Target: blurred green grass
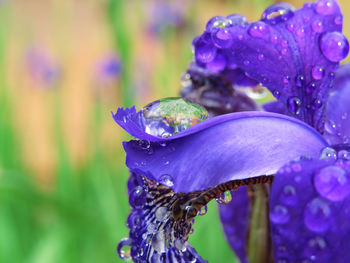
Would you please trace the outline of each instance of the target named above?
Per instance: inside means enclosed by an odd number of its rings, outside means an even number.
[[[92,97],[90,115],[81,117],[87,118],[88,136],[84,150],[88,152],[83,161],[77,162],[73,156],[65,131],[64,124],[66,101],[60,89],[38,91],[43,93],[51,92],[53,97],[51,109],[47,109],[49,118],[53,120],[53,149],[56,160],[53,182],[48,186],[43,186],[36,175],[35,170],[28,167],[28,161],[23,153],[25,141],[23,135],[28,131],[20,129],[16,120],[27,116],[18,116],[18,103],[26,103],[27,97],[18,102],[18,94],[9,83],[9,75],[7,69],[7,55],[10,49],[8,39],[10,24],[16,17],[10,18],[13,6],[9,3],[0,7],[0,234],[0,262],[28,263],[55,262],[121,262],[115,251],[118,241],[129,234],[125,224],[129,209],[126,188],[128,172],[124,164],[124,155],[121,144],[116,148],[106,148],[106,137],[104,128],[107,123],[113,122],[109,112],[109,107],[137,105],[138,108],[154,99],[177,95],[180,88],[179,79],[192,57],[190,46],[192,38],[203,30],[205,22],[212,16],[218,14],[243,13],[255,20],[270,1],[255,0],[247,1],[195,1],[189,5],[184,15],[185,27],[181,28],[170,26],[157,38],[153,36],[151,40],[139,34],[145,34],[139,27],[144,21],[146,4],[142,1],[110,0],[107,5],[100,3],[103,16],[110,26],[109,34],[114,48],[120,56],[123,72],[117,85],[118,94],[106,99]],[[190,241],[201,255],[210,262],[234,262],[234,256],[224,239],[219,221],[215,203],[209,203],[207,215],[197,218]],[[146,96],[140,93],[135,80],[140,75],[137,67],[140,54],[150,51],[151,45],[156,45],[158,50],[151,49],[150,57],[145,59],[151,63],[149,82],[143,83]],[[115,124],[110,141],[120,143],[120,133],[127,137]],[[55,14],[62,11],[54,9]],[[56,9],[60,3],[55,2]],[[148,44],[148,49],[142,49]]]

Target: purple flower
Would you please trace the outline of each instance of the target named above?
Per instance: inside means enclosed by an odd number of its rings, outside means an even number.
[[[182,95],[200,103],[209,110],[209,118],[203,107],[189,100],[170,98],[151,103],[137,113],[135,108],[119,109],[113,116],[116,122],[137,140],[122,143],[127,154],[126,163],[131,173],[128,186],[130,204],[132,208],[127,224],[130,229],[129,237],[121,242],[118,248],[119,254],[126,258],[128,252],[123,250],[127,246],[131,247],[130,256],[135,262],[205,262],[187,241],[196,215],[205,214],[207,202],[215,198],[220,205],[220,214],[227,240],[242,262],[257,262],[254,253],[261,257],[259,262],[271,262],[270,245],[271,241],[274,262],[350,262],[350,199],[350,65],[342,66],[335,75],[339,62],[347,56],[349,49],[348,41],[341,32],[342,16],[338,4],[332,0],[320,0],[312,4],[306,3],[302,9],[296,11],[288,4],[274,4],[265,10],[260,21],[251,23],[241,16],[215,17],[209,21],[203,34],[193,41],[196,66],[192,65],[187,73]],[[224,113],[236,111],[233,106],[251,105],[245,110],[255,110],[255,106],[236,94],[227,81],[233,84],[248,82],[261,83],[271,91],[278,101],[263,107],[271,112],[246,111],[215,116]],[[258,220],[251,206],[245,185],[259,192],[254,202],[262,202],[269,197],[269,212]],[[266,185],[273,181],[271,189]]]

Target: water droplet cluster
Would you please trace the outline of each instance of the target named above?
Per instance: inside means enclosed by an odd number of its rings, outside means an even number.
[[[276,237],[274,246],[275,260],[284,259],[287,255],[290,261],[297,262],[328,262],[332,259],[336,262],[344,262],[349,260],[350,256],[342,257],[343,253],[340,253],[339,244],[344,248],[349,249],[348,234],[350,230],[350,223],[349,219],[350,213],[350,150],[348,146],[333,148],[328,147],[323,150],[319,161],[304,159],[298,162],[294,162],[282,168],[276,176],[271,194],[270,209],[270,218],[272,225],[272,235]]]
[[[200,105],[184,98],[167,98],[155,101],[142,108],[138,115],[139,123],[146,133],[159,137],[166,138],[183,131],[200,122],[208,118],[208,112]]]
[[[172,178],[168,175],[163,176],[162,184],[150,180],[142,176],[132,173],[128,182],[129,202],[131,207],[131,211],[127,220],[127,226],[130,230],[129,237],[121,240],[117,247],[117,254],[124,260],[132,260],[139,263],[144,262],[194,262],[198,263],[205,262],[188,242],[188,235],[193,232],[192,227],[194,220],[184,221],[176,221],[173,216],[172,205],[176,201],[181,197],[174,193],[168,186],[173,185]],[[206,208],[204,207],[197,213],[201,215],[206,214]]]

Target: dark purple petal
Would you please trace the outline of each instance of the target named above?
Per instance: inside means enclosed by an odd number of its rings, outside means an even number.
[[[186,73],[182,77],[182,84],[183,88],[181,92],[181,96],[192,101],[196,102],[205,107],[211,116],[219,115],[234,112],[253,110],[258,110],[259,106],[245,94],[234,89],[231,81],[221,74],[216,74],[210,71],[197,66],[195,63],[191,63]]]
[[[266,111],[270,112],[277,113],[285,115],[288,115],[288,111],[285,105],[282,103],[278,101],[273,101],[271,102],[270,102],[263,104],[263,109]]]
[[[232,35],[231,47],[215,47],[215,52],[208,51],[205,57],[210,57],[213,62],[218,53],[226,55],[227,64],[235,64],[235,70],[240,69],[244,71],[247,76],[261,83],[270,90],[277,99],[286,105],[291,114],[322,131],[323,125],[323,116],[327,94],[332,83],[339,61],[345,58],[349,50],[349,44],[342,32],[342,16],[338,4],[333,0],[321,0],[313,4],[305,4],[303,8],[294,12],[290,5],[284,4],[276,4],[266,9],[261,21],[234,26],[226,24],[225,29]],[[210,69],[206,61],[197,56],[197,42],[194,42],[196,63]],[[215,27],[205,31],[198,41],[204,41],[204,36],[215,29]],[[224,75],[231,69],[227,66],[220,72]],[[215,45],[207,40],[205,45]]]
[[[336,160],[307,160],[291,163],[282,168],[276,175],[272,187],[270,199],[270,212],[271,228],[274,250],[274,258],[276,262],[335,262],[339,263],[350,262],[350,256],[348,252],[350,248],[350,164],[349,160],[343,159]]]
[[[225,235],[228,242],[235,253],[242,263],[247,263],[248,261],[246,247],[246,242],[248,233],[249,225],[249,200],[247,190],[248,189],[244,186],[235,191],[231,191],[232,197],[232,201],[227,205],[219,205],[220,218],[222,223]]]
[[[326,120],[325,125],[324,136],[330,144],[341,144],[350,142],[350,65],[347,65],[340,68],[336,75],[335,84],[336,84],[335,89],[330,95],[327,105]]]
[[[276,114],[264,112],[243,112],[218,116],[202,122],[167,139],[149,136],[145,132],[133,130],[134,125],[125,124],[124,128],[132,135],[143,140],[150,138],[152,142],[138,141],[123,142],[124,148],[127,154],[126,164],[131,171],[145,175],[151,179],[160,182],[164,176],[171,177],[172,185],[175,192],[188,192],[205,189],[231,180],[242,179],[267,174],[274,174],[284,163],[304,155],[312,157],[318,156],[320,151],[326,144],[321,135],[308,125],[293,118]]]

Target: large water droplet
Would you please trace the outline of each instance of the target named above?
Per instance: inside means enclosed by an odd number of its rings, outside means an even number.
[[[288,105],[288,109],[293,113],[297,115],[300,113],[301,100],[297,97],[293,97],[289,98],[287,102]]]
[[[225,205],[229,204],[232,200],[232,196],[230,191],[225,191],[224,193],[220,194],[221,195],[216,198],[216,201],[218,204]]]
[[[262,38],[268,34],[270,30],[268,25],[267,25],[263,22],[258,22],[251,24],[251,25],[248,31],[251,36],[258,38]]]
[[[117,250],[117,252],[120,258],[126,261],[127,260],[131,260],[131,246],[132,242],[131,239],[127,238],[123,238],[118,245]]]
[[[332,135],[336,135],[338,132],[338,128],[335,122],[331,120],[327,120],[325,123],[325,131],[330,134]]]
[[[304,222],[308,229],[309,229],[314,232],[318,232],[321,233],[327,231],[331,223],[331,210],[327,202],[319,198],[314,198],[313,200],[308,203],[304,211]]]
[[[139,120],[145,132],[154,136],[163,137],[168,137],[183,131],[200,122],[208,118],[208,113],[202,106],[186,99],[182,98],[165,98],[151,103],[144,107],[139,113]]]
[[[270,220],[276,224],[283,224],[288,222],[290,218],[290,216],[287,208],[281,205],[276,205],[272,210],[270,213]]]
[[[221,16],[215,16],[208,21],[206,26],[206,30],[209,31],[213,28],[223,28],[230,25],[231,21],[226,18],[227,17]]]
[[[204,41],[204,39],[203,38],[199,38],[199,40],[195,41],[194,44],[194,48],[196,61],[203,63],[208,63],[212,61],[215,57],[217,52],[217,49],[212,43]]]
[[[215,58],[210,62],[206,64],[206,68],[209,70],[213,72],[219,72],[223,70],[226,66],[226,57],[220,52],[218,52]]]
[[[262,15],[262,19],[267,22],[273,24],[285,21],[292,17],[294,13],[295,8],[291,5],[287,3],[278,3],[268,7],[263,13]]]
[[[322,53],[326,58],[332,62],[338,62],[345,58],[347,55],[349,51],[349,45],[348,41],[344,35],[342,33],[338,32],[327,32],[321,36],[320,43],[320,48],[322,52]]]
[[[319,33],[321,33],[323,30],[323,25],[322,21],[318,20],[314,20],[316,21],[313,21],[312,26],[313,31]]]
[[[319,66],[314,66],[312,69],[312,75],[313,79],[318,80],[322,79],[325,73],[325,71],[323,67]]]
[[[164,175],[162,175],[159,179],[159,183],[160,183],[168,187],[172,187],[174,184],[171,176],[166,174]]]
[[[318,14],[325,15],[330,15],[336,12],[337,10],[337,3],[333,0],[318,0],[316,4],[315,9]]]
[[[350,193],[350,180],[349,176],[345,170],[340,167],[336,166],[329,166],[324,168],[314,175],[314,184],[319,194],[329,200],[334,201],[340,201],[347,197]]]
[[[336,150],[330,147],[324,147],[326,148],[322,149],[320,156],[320,159],[331,159],[336,160],[337,158],[337,154]]]
[[[227,48],[231,46],[232,44],[232,36],[229,31],[225,28],[217,28],[216,30],[212,30],[211,36],[212,36],[213,43],[219,48]]]
[[[131,192],[129,196],[129,202],[132,207],[137,208],[142,208],[143,206],[146,202],[146,193],[144,189],[140,186],[136,186]]]
[[[232,26],[239,25],[244,25],[248,24],[248,22],[247,18],[241,15],[237,14],[232,14],[226,17],[230,22],[230,23]]]

